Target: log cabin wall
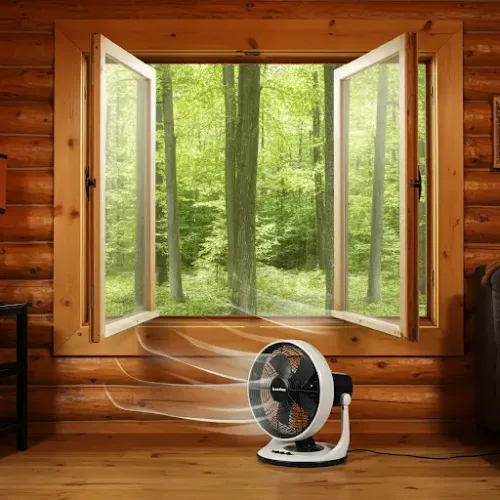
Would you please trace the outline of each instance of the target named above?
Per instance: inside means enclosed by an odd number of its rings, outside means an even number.
[[[470,345],[473,334],[471,323],[474,306],[469,279],[475,267],[500,256],[500,173],[492,172],[492,96],[500,93],[500,2],[375,2],[287,1],[146,2],[139,0],[92,0],[72,2],[65,0],[26,0],[22,2],[2,0],[0,12],[0,152],[8,155],[7,214],[0,216],[0,301],[28,300],[33,302],[29,318],[30,420],[41,422],[66,421],[144,420],[144,415],[124,412],[114,407],[106,398],[101,384],[130,384],[113,358],[55,358],[51,357],[53,293],[53,142],[54,20],[93,18],[323,18],[350,17],[367,18],[400,17],[426,19],[459,19],[464,21],[464,94],[465,224],[466,340],[468,356],[456,358],[396,358],[350,357],[328,358],[333,370],[350,372],[356,384],[352,414],[359,422],[357,429],[375,429],[374,424],[362,421],[399,419],[432,422],[438,420],[470,420],[473,413]],[[128,358],[120,360],[130,374],[139,377],[145,372],[156,373],[176,372],[182,375],[193,375],[189,368],[150,359]],[[14,358],[14,322],[4,318],[0,324],[0,361]],[[0,386],[0,413],[13,413],[14,392],[11,386]],[[161,380],[176,380],[170,375],[162,375]]]

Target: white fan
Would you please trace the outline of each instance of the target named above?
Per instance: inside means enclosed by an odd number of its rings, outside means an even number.
[[[263,462],[281,466],[298,467],[322,467],[340,464],[346,461],[350,438],[348,409],[353,391],[352,379],[348,374],[332,373],[325,358],[314,346],[302,341],[279,341],[268,345],[257,356],[250,369],[248,385],[248,396],[250,408],[257,423],[273,440],[257,453],[259,459]],[[315,442],[313,436],[326,422],[333,406],[341,406],[341,436],[337,445]]]

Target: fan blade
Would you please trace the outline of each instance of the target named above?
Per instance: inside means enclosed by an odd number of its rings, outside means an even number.
[[[310,378],[314,374],[315,370],[314,366],[308,357],[302,356],[298,367],[295,373],[295,376],[299,384],[300,389],[301,388],[305,387]]]
[[[277,413],[277,421],[286,426],[290,426],[290,419],[291,405],[286,401],[279,403],[279,405]]]
[[[316,413],[317,407],[318,406],[314,401],[310,399],[307,393],[300,392],[294,395],[297,402],[302,409],[312,418]]]
[[[287,356],[281,353],[279,353],[272,357],[269,362],[276,371],[277,375],[285,379],[289,377],[291,370],[290,363]]]

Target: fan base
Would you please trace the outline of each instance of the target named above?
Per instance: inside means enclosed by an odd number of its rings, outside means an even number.
[[[314,468],[340,465],[346,462],[347,458],[347,454],[340,455],[334,448],[334,445],[326,443],[317,443],[323,448],[318,451],[304,452],[288,451],[290,443],[282,442],[278,442],[273,440],[256,454],[261,462],[278,466],[304,468]]]

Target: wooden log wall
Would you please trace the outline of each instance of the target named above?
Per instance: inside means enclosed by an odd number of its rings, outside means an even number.
[[[113,392],[126,398],[128,389],[119,386],[144,379],[162,382],[173,382],[194,379],[200,382],[221,383],[222,379],[179,363],[149,358],[55,358],[51,356],[53,293],[53,98],[54,64],[53,32],[55,19],[114,18],[293,18],[297,19],[345,17],[371,19],[395,18],[459,19],[464,21],[464,71],[465,251],[465,272],[468,351],[473,333],[470,320],[475,307],[469,280],[476,266],[500,257],[500,173],[492,172],[492,96],[500,93],[500,2],[366,2],[294,1],[280,2],[272,0],[195,2],[181,1],[140,3],[135,0],[25,0],[2,2],[0,21],[0,152],[9,155],[8,169],[7,214],[0,216],[0,300],[29,300],[33,302],[29,317],[29,346],[30,416],[34,421],[147,420],[145,414],[124,412],[111,404],[102,386],[106,383]],[[361,420],[470,419],[473,411],[471,385],[471,355],[457,358],[417,358],[329,357],[333,370],[350,372],[356,384],[352,418]],[[0,319],[0,361],[13,359],[14,323],[11,319]],[[11,384],[2,381],[0,388],[0,414],[12,414],[14,394]],[[134,392],[136,403],[146,407],[152,389],[143,387]]]

